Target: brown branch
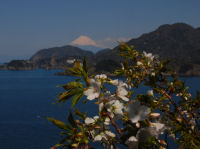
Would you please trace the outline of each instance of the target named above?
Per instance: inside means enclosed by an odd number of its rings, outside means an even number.
[[[190,120],[187,120],[184,116],[182,112],[178,106],[174,101],[170,95],[163,89],[162,88],[163,87],[159,86],[161,89],[161,92],[170,100],[171,104],[173,104],[175,108],[178,112],[181,117],[186,123],[188,126],[190,126],[189,121]],[[194,130],[190,127],[189,127],[190,129],[193,133],[194,134],[195,134]]]
[[[109,118],[111,120],[111,124],[115,127],[116,131],[121,135],[119,136],[122,136],[122,132],[114,121],[113,118],[108,114],[110,113],[106,113],[106,114]]]
[[[87,143],[85,143],[85,149],[88,149],[89,147]]]
[[[166,97],[167,95],[167,97],[174,106],[175,108],[179,113],[183,120],[185,120],[188,124],[188,120],[185,118],[180,109],[177,105],[169,94],[163,89],[161,89],[161,91]]]

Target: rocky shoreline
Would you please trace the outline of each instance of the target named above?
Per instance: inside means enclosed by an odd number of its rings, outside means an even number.
[[[64,70],[56,73],[55,74],[55,75],[60,76],[71,76],[70,72],[66,71],[66,66],[64,67],[55,67],[51,68],[49,67],[39,68],[33,65],[32,65],[28,67],[6,67],[6,65],[0,65],[0,71],[8,70],[13,71],[26,71],[42,69],[47,70],[51,70],[55,69],[60,70]],[[185,73],[177,73],[178,76],[183,77],[200,77],[200,66],[196,67],[198,67]],[[101,71],[96,71],[96,70],[94,67],[89,69],[89,74],[98,74],[102,73],[108,75],[106,76],[115,77],[117,76],[115,74],[111,72]]]

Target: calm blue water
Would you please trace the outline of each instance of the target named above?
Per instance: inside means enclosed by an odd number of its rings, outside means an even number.
[[[59,141],[59,130],[53,126],[44,119],[45,116],[54,117],[61,120],[65,120],[67,116],[69,110],[71,106],[71,102],[66,103],[61,106],[58,104],[52,104],[56,98],[59,92],[64,91],[60,88],[58,88],[55,86],[64,84],[75,79],[73,77],[61,76],[55,76],[54,73],[58,71],[56,70],[47,71],[43,70],[36,70],[34,71],[0,71],[0,149],[49,149],[53,145]],[[191,88],[192,93],[194,94],[196,90],[199,90],[200,78],[183,78],[186,82]],[[88,105],[87,107],[81,104],[80,103],[80,107],[82,111],[89,111],[89,113],[94,113],[96,107]]]

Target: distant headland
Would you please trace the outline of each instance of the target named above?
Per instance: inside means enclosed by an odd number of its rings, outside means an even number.
[[[137,38],[131,40],[126,43],[129,45],[134,45],[136,50],[140,51],[140,52],[144,51],[153,53],[154,55],[158,55],[161,59],[170,60],[169,66],[175,70],[176,70],[179,75],[184,76],[200,76],[200,28],[194,28],[188,24],[180,23],[176,23],[171,25],[167,24],[159,27],[156,30],[149,33],[146,33]],[[85,50],[71,45],[66,46],[49,48],[40,50],[33,55],[29,60],[13,60],[0,66],[0,70],[23,70],[46,69],[64,69],[69,66],[71,66],[74,59],[80,59],[84,56],[87,58],[89,66],[89,71],[92,73],[101,73],[103,72],[111,75],[116,67],[120,67],[120,63],[121,59],[117,52],[118,46],[112,49],[104,49],[94,54],[94,53]]]

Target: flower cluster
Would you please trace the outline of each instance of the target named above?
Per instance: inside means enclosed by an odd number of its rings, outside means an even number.
[[[144,141],[148,142],[148,137],[153,137],[158,138],[159,135],[163,133],[165,129],[165,125],[161,123],[157,122],[152,122],[157,120],[160,115],[159,113],[155,113],[151,111],[150,107],[141,104],[141,102],[137,99],[130,99],[130,93],[129,88],[127,83],[117,79],[113,80],[109,78],[104,74],[100,75],[96,75],[94,78],[90,78],[90,84],[88,88],[84,92],[84,94],[88,100],[96,100],[98,104],[99,108],[99,116],[94,116],[93,118],[89,117],[85,117],[85,123],[88,127],[92,127],[94,129],[88,131],[89,134],[91,134],[93,141],[99,141],[110,144],[109,140],[116,140],[118,135],[120,136],[127,135],[127,132],[122,132],[120,126],[117,126],[120,120],[125,123],[129,123],[134,127],[138,129],[131,134],[130,133],[125,142],[128,146],[132,146],[137,147],[139,142]],[[108,83],[115,86],[116,91],[112,93],[104,88],[104,90],[101,89]],[[147,90],[147,96],[154,97],[153,90]],[[148,124],[144,127],[141,126],[140,123],[142,124],[148,121]],[[110,130],[113,126],[116,130],[114,133]]]
[[[77,149],[80,148],[90,149],[90,142],[101,143],[104,147],[111,148],[118,148],[118,144],[123,144],[130,149],[147,148],[163,149],[168,147],[167,141],[171,135],[179,144],[181,148],[199,148],[200,144],[199,118],[200,120],[199,111],[200,107],[199,103],[200,97],[200,93],[197,94],[197,97],[193,98],[189,92],[187,87],[184,86],[184,82],[180,81],[173,73],[170,77],[166,67],[166,63],[158,60],[157,56],[147,52],[140,53],[135,50],[133,45],[132,47],[122,43],[121,50],[121,56],[125,56],[125,60],[122,64],[121,62],[122,68],[115,71],[116,75],[122,75],[126,77],[126,79],[112,79],[104,74],[100,74],[95,76],[89,76],[88,73],[86,60],[84,59],[82,63],[75,61],[73,68],[69,68],[72,74],[81,78],[62,86],[66,92],[61,93],[57,102],[63,103],[70,99],[71,99],[74,112],[69,115],[68,120],[68,124],[52,118],[47,119],[63,130],[65,131],[61,133],[64,137],[61,142],[54,146],[53,149],[60,146]],[[83,103],[92,102],[97,106],[99,112],[89,116],[85,113],[80,112],[78,108],[74,108],[76,104],[82,100],[83,98]],[[141,86],[145,93],[141,94],[136,93],[136,90]],[[145,90],[144,86],[149,88]],[[161,135],[165,135],[165,137],[161,137]],[[164,140],[160,138],[166,138]]]

